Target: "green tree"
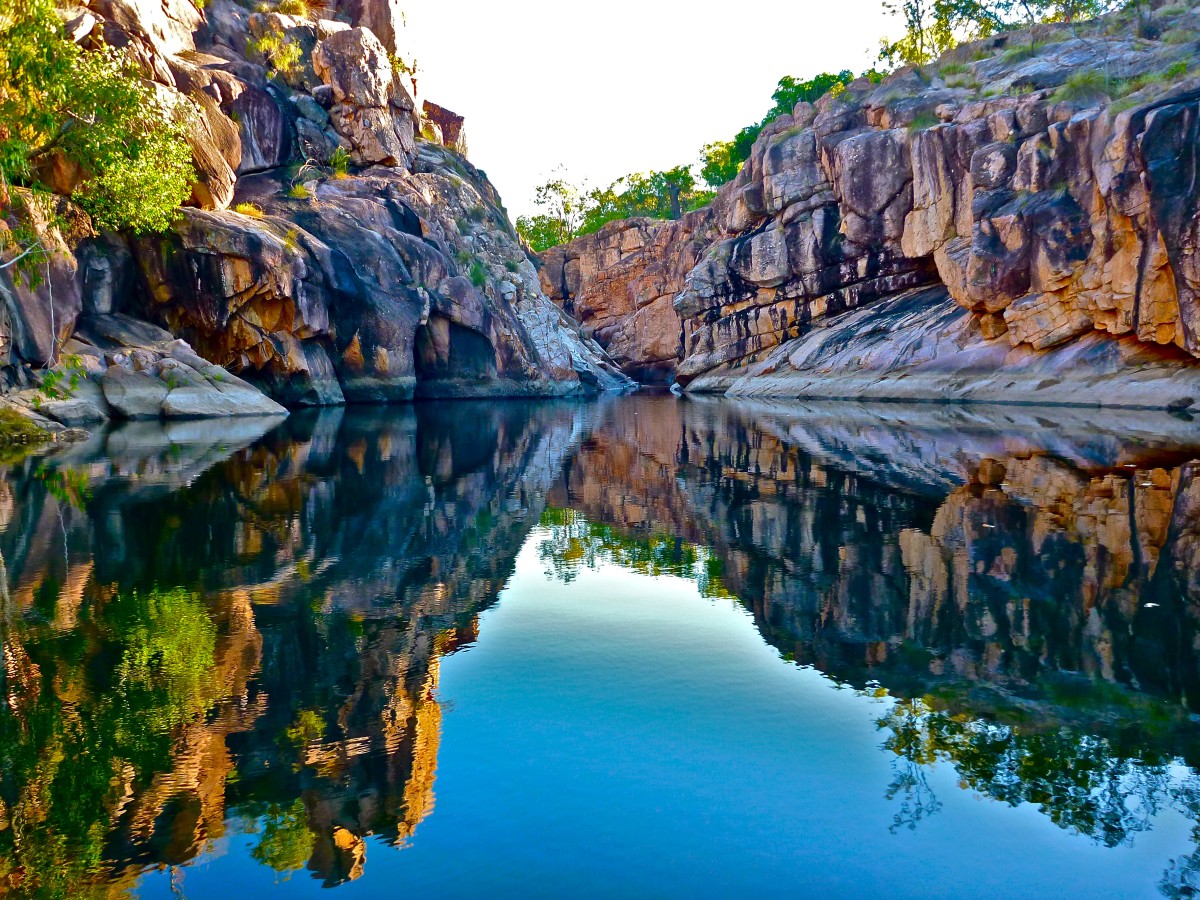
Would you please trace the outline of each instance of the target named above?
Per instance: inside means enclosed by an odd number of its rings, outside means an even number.
[[[737,175],[745,159],[737,155],[734,141],[715,141],[704,146],[701,151],[701,176],[708,185],[719,186],[733,180]]]
[[[39,174],[57,155],[82,168],[84,179],[71,197],[91,215],[97,227],[141,232],[165,229],[175,210],[189,195],[194,175],[187,141],[188,111],[140,77],[129,59],[111,46],[85,52],[70,39],[50,0],[0,0],[0,210],[12,211],[8,185],[24,185],[44,193]]]
[[[884,0],[882,7],[891,14],[902,18],[905,30],[904,35],[896,41],[882,40],[879,59],[890,65],[903,65],[918,66],[927,64],[958,43],[948,20],[939,10],[937,0]]]
[[[560,176],[551,179],[537,188],[535,203],[542,212],[530,217],[517,218],[518,233],[538,252],[599,230],[608,222],[635,217],[678,219],[686,212],[712,200],[712,192],[699,188],[690,166],[678,166],[668,170],[629,174],[606,187],[586,191]]]
[[[715,188],[734,179],[749,156],[755,142],[765,127],[780,116],[789,114],[800,101],[815,102],[838,85],[848,85],[855,77],[849,69],[835,73],[821,73],[807,80],[784,75],[772,95],[773,105],[760,122],[743,128],[729,141],[718,141],[705,145],[701,151],[701,176],[710,187]]]
[[[585,198],[580,188],[568,180],[560,168],[555,176],[536,188],[534,204],[541,211],[533,216],[520,216],[516,224],[519,235],[537,252],[568,242],[578,236],[584,220],[585,210]]]

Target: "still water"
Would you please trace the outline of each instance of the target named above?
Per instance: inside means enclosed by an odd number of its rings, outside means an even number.
[[[1200,429],[1186,418],[1125,412],[1097,420],[1093,411],[745,403],[638,396],[598,403],[456,403],[295,415],[286,421],[126,425],[55,455],[6,463],[0,484],[4,666],[0,715],[0,893],[16,896],[220,897],[265,895],[496,896],[1192,896],[1200,880],[1200,468]]]

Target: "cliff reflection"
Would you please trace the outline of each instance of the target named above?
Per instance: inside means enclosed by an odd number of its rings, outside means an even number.
[[[691,578],[703,597],[737,598],[781,655],[880,699],[881,742],[895,758],[895,828],[914,826],[940,807],[927,775],[934,764],[952,763],[964,787],[1009,804],[1034,803],[1055,823],[1109,846],[1129,840],[1169,806],[1200,822],[1200,777],[1179,773],[1200,764],[1200,575],[1200,446],[1182,420],[1127,415],[1105,427],[1063,410],[1051,422],[1033,412],[680,402],[664,396],[600,404],[425,404],[379,412],[329,410],[282,424],[244,422],[214,438],[207,425],[128,426],[53,457],[11,465],[0,485],[5,710],[0,713],[0,883],[14,894],[121,893],[147,868],[185,865],[231,834],[251,832],[252,858],[284,876],[301,871],[332,886],[364,874],[369,839],[404,846],[433,809],[443,710],[437,693],[441,658],[476,641],[479,613],[494,602],[535,524],[540,558],[550,576],[569,583],[582,567],[614,564],[644,575]],[[1182,895],[1200,882],[1200,854],[1171,863],[1161,888]]]
[[[476,613],[493,602],[581,424],[582,406],[461,404],[448,413],[425,407],[370,413],[335,411],[294,419],[264,436],[265,425],[211,438],[202,427],[128,427],[45,461],[30,460],[11,469],[0,486],[0,551],[7,562],[3,617],[5,710],[0,715],[0,877],[8,891],[73,897],[95,882],[119,893],[145,866],[177,866],[205,852],[232,827],[259,831],[254,858],[282,873],[305,868],[331,885],[362,874],[369,834],[403,845],[432,808],[441,715],[437,694],[439,658],[475,640]]]
[[[1171,777],[1172,764],[1200,765],[1200,733],[1193,718],[1200,705],[1200,589],[1196,574],[1200,501],[1196,439],[1181,420],[1128,418],[1106,431],[1084,417],[1056,409],[1054,423],[1033,412],[1009,411],[990,422],[974,410],[683,403],[664,401],[614,408],[573,457],[549,501],[591,522],[582,550],[552,521],[546,548],[571,551],[551,568],[587,563],[592,555],[641,560],[668,534],[685,543],[665,571],[699,580],[693,547],[712,548],[702,570],[750,609],[762,634],[786,656],[885,701],[878,724],[897,762],[887,797],[896,805],[895,827],[913,827],[941,806],[926,777],[930,765],[951,762],[963,787],[1008,804],[1032,803],[1059,826],[1113,847],[1147,828],[1159,810],[1171,806],[1192,817],[1200,807],[1197,779]],[[1161,886],[1170,895],[1197,888],[1196,859],[1172,862]]]

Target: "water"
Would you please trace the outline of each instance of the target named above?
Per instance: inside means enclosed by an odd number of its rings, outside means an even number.
[[[0,744],[0,893],[25,896],[223,897],[262,894],[497,896],[1192,896],[1200,872],[1200,430],[1186,418],[1128,412],[1098,419],[1092,411],[744,403],[641,396],[598,403],[455,403],[297,415],[286,421],[126,425],[53,457],[8,463],[0,486],[4,661]]]

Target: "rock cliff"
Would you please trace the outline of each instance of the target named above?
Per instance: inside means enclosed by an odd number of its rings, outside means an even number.
[[[542,286],[564,309],[573,310],[630,373],[672,372],[688,390],[799,396],[997,400],[1189,407],[1200,401],[1200,273],[1196,247],[1200,206],[1196,152],[1200,111],[1200,10],[1164,6],[1145,27],[1117,16],[1080,25],[1044,26],[962,46],[928,67],[901,69],[877,84],[863,78],[768,125],[736,179],[721,189],[712,205],[677,222],[630,220],[543,254]]]
[[[153,235],[96,234],[77,209],[40,229],[52,256],[40,283],[25,283],[0,270],[1,331],[7,386],[27,389],[18,401],[71,424],[104,417],[181,416],[283,410],[255,389],[289,405],[393,401],[422,396],[554,396],[626,389],[631,383],[540,290],[538,278],[487,175],[467,161],[462,117],[418,97],[416,79],[397,52],[402,13],[389,0],[346,0],[299,17],[261,4],[257,13],[230,0],[93,0],[72,19],[69,32],[83,47],[121,47],[163,91],[187,102],[194,116],[190,144],[197,176],[190,202],[169,232]],[[65,361],[91,388],[38,392],[31,369]],[[50,180],[64,194],[77,187],[82,173],[63,170]],[[112,398],[133,381],[140,394],[133,412]],[[204,395],[204,402],[175,396],[179,386]]]

